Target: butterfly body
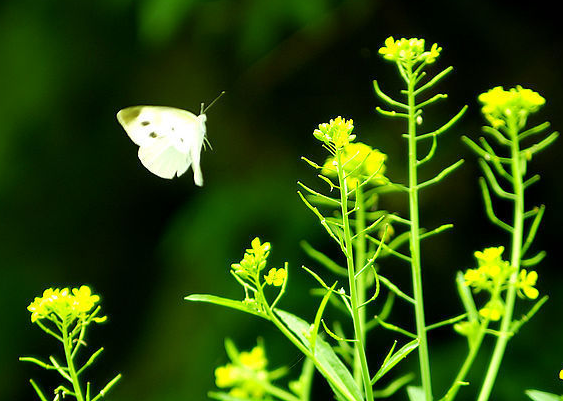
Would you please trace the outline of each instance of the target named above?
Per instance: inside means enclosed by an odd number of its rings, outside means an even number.
[[[133,142],[139,146],[138,156],[144,166],[154,174],[162,178],[170,179],[184,174],[191,165],[192,167],[195,185],[203,186],[203,179],[200,164],[200,155],[206,134],[206,115],[203,113],[197,116],[188,111],[171,107],[157,106],[134,106],[120,110],[117,114],[117,118]]]

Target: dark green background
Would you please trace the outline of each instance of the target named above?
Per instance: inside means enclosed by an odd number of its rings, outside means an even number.
[[[406,153],[399,123],[376,116],[372,80],[377,77],[386,91],[397,95],[400,83],[393,66],[376,54],[387,36],[422,37],[444,49],[433,72],[452,64],[456,70],[436,89],[450,94],[448,101],[426,109],[426,130],[444,122],[466,103],[470,108],[463,120],[439,143],[439,156],[422,173],[427,177],[463,156],[467,161],[463,168],[437,187],[425,191],[421,197],[423,226],[432,227],[452,221],[456,228],[423,245],[426,304],[429,323],[460,313],[461,307],[453,286],[456,270],[473,267],[473,250],[507,243],[507,236],[486,220],[477,184],[478,170],[475,158],[459,140],[462,133],[477,138],[482,122],[476,96],[494,86],[520,84],[540,92],[548,101],[532,122],[552,121],[554,129],[562,128],[562,41],[559,14],[542,2],[520,8],[507,1],[442,1],[411,3],[406,1],[268,0],[146,0],[48,1],[14,0],[0,5],[0,399],[17,401],[36,399],[27,379],[36,378],[45,390],[53,387],[55,375],[16,360],[21,355],[46,356],[57,351],[55,342],[30,323],[26,306],[47,287],[90,285],[101,296],[109,321],[89,332],[90,349],[107,348],[91,376],[96,389],[120,370],[124,377],[108,399],[126,401],[205,400],[206,391],[214,388],[213,368],[226,362],[222,338],[230,336],[243,348],[251,348],[260,334],[265,338],[272,367],[287,364],[294,379],[299,373],[299,353],[270,326],[242,314],[207,305],[187,304],[182,298],[189,293],[213,293],[238,298],[243,294],[228,272],[255,235],[272,242],[272,267],[289,261],[292,277],[283,307],[310,319],[314,312],[307,288],[314,283],[298,266],[315,266],[298,247],[303,238],[328,251],[333,248],[315,219],[300,202],[296,193],[298,179],[321,188],[312,171],[299,159],[302,154],[321,162],[325,155],[311,134],[316,125],[338,115],[354,119],[359,139],[389,154],[388,176],[404,182]],[[552,299],[509,345],[494,400],[524,400],[523,389],[533,387],[562,393],[563,383],[555,377],[563,365],[561,307],[563,303],[561,264],[559,260],[563,200],[560,182],[562,140],[532,160],[529,170],[542,173],[543,180],[531,189],[528,206],[546,202],[547,209],[536,247],[549,253],[539,268],[539,291]],[[171,105],[198,112],[200,102],[210,102],[222,89],[228,92],[208,113],[208,135],[214,150],[203,153],[204,188],[195,187],[190,173],[171,182],[152,175],[139,164],[134,146],[114,118],[122,107],[139,104]],[[430,341],[435,393],[441,396],[464,355],[465,342],[446,328],[431,334]],[[382,359],[395,336],[377,332],[368,347],[373,366]],[[389,259],[381,270],[409,290],[407,266]],[[384,199],[381,206],[405,213],[406,199],[394,196]],[[412,328],[411,310],[398,306],[393,321]],[[485,360],[479,360],[469,380],[478,382]],[[399,371],[417,370],[415,356],[400,366]],[[319,377],[317,400],[330,399]],[[472,400],[475,387],[462,390],[459,399]],[[402,391],[394,399],[407,400]]]

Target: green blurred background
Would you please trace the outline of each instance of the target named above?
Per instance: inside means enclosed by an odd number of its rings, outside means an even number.
[[[189,293],[213,293],[237,298],[243,295],[228,272],[255,235],[272,242],[272,266],[288,261],[293,274],[283,307],[311,319],[310,279],[298,266],[316,266],[298,247],[304,238],[324,250],[333,247],[296,195],[296,180],[320,186],[313,173],[299,158],[303,154],[321,162],[325,155],[311,134],[316,125],[338,115],[354,119],[359,138],[389,154],[388,175],[398,181],[405,179],[405,149],[400,134],[404,128],[373,113],[377,102],[370,82],[376,77],[387,92],[398,93],[399,83],[395,69],[376,54],[387,35],[425,37],[428,43],[438,42],[444,50],[433,72],[452,64],[456,69],[438,89],[449,93],[450,99],[426,110],[427,129],[444,122],[464,104],[471,106],[464,119],[440,142],[439,155],[424,173],[429,175],[461,157],[468,161],[460,171],[422,196],[422,223],[429,228],[452,221],[457,228],[423,245],[428,322],[460,313],[461,307],[453,286],[456,270],[473,266],[473,250],[507,243],[507,237],[485,219],[477,183],[476,159],[459,140],[462,133],[477,138],[482,122],[475,96],[496,85],[521,85],[539,91],[548,101],[532,122],[551,121],[555,130],[563,128],[562,43],[559,15],[547,6],[530,4],[517,9],[512,2],[475,0],[421,2],[357,0],[143,0],[51,1],[13,0],[0,5],[0,355],[0,400],[22,401],[36,398],[27,379],[35,377],[46,390],[56,376],[16,360],[21,355],[45,356],[57,351],[55,342],[30,323],[26,306],[47,287],[90,285],[101,296],[108,323],[90,330],[91,349],[102,345],[107,349],[90,376],[98,387],[120,370],[124,377],[108,399],[124,401],[204,400],[214,385],[213,368],[226,362],[222,339],[229,335],[242,348],[251,348],[259,334],[265,338],[272,366],[289,365],[293,379],[299,374],[299,353],[271,327],[248,316],[211,306],[185,303],[182,298]],[[557,257],[563,216],[560,164],[561,140],[532,161],[530,168],[544,177],[529,193],[529,206],[545,202],[548,208],[537,241],[549,255],[539,267],[539,289],[552,299],[510,344],[496,389],[495,400],[524,400],[523,389],[534,387],[561,393],[563,386],[556,376],[563,366],[562,271]],[[203,153],[204,188],[195,188],[190,173],[171,182],[152,175],[140,165],[133,145],[114,117],[122,107],[140,104],[170,105],[198,112],[200,102],[210,102],[222,89],[228,92],[208,113],[208,136],[214,150]],[[430,343],[436,395],[443,393],[464,355],[465,341],[446,328],[432,333]],[[375,333],[369,351],[372,361],[382,360],[394,337],[388,333]],[[408,272],[402,263],[388,260],[381,268],[408,290]],[[393,196],[382,200],[382,207],[405,212],[406,200]],[[411,310],[397,306],[394,322],[412,327]],[[321,378],[317,378],[317,400],[330,399]],[[478,360],[469,381],[478,381],[486,360]],[[416,370],[416,357],[402,364],[398,371]],[[459,400],[471,400],[475,392],[463,389]],[[402,391],[394,399],[407,400]]]

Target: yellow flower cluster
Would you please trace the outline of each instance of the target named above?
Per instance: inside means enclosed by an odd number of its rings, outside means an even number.
[[[527,117],[530,113],[536,112],[545,102],[545,99],[535,91],[517,86],[509,90],[505,90],[500,86],[498,86],[478,96],[478,100],[483,104],[482,113],[494,128],[497,128],[509,125],[509,121],[514,121],[520,129],[525,125]]]
[[[287,271],[283,268],[278,269],[274,268],[273,268],[269,270],[268,275],[264,275],[265,282],[269,285],[278,286],[276,287],[282,286],[287,276]]]
[[[231,267],[236,274],[242,277],[254,276],[255,273],[260,271],[265,268],[271,247],[269,241],[261,245],[260,239],[257,237],[251,241],[251,248],[246,250],[242,260],[238,263],[232,264]]]
[[[57,316],[62,320],[68,322],[73,320],[78,317],[84,317],[99,301],[99,296],[91,294],[91,289],[84,285],[79,288],[74,288],[70,291],[68,288],[60,289],[49,288],[44,291],[42,297],[36,297],[32,303],[27,308],[31,313],[31,321],[34,322],[40,319],[47,318],[51,319],[54,318],[53,314]]]
[[[487,248],[482,251],[475,252],[474,255],[478,262],[478,269],[468,269],[464,275],[465,285],[474,287],[477,291],[482,290],[487,290],[492,291],[495,286],[503,283],[510,274],[511,270],[508,262],[502,260],[502,254],[504,251],[504,246]]]
[[[395,41],[393,37],[388,37],[385,41],[385,46],[379,49],[379,53],[382,54],[385,59],[406,64],[414,65],[415,63],[422,62],[429,64],[433,63],[440,54],[442,48],[435,43],[434,43],[429,51],[425,51],[425,39],[412,38],[408,39],[404,38]]]
[[[352,119],[347,120],[339,116],[334,119],[332,119],[327,123],[319,124],[319,128],[314,130],[313,134],[318,140],[323,142],[327,145],[331,145],[338,149],[344,147],[354,140],[355,136],[352,133],[354,127]]]
[[[502,254],[504,251],[504,246],[487,248],[482,251],[478,251],[474,254],[478,262],[478,269],[468,269],[464,275],[465,285],[473,287],[475,291],[485,290],[491,293],[493,297],[479,312],[482,317],[495,321],[499,320],[502,316],[504,312],[504,305],[499,293],[507,287],[510,275],[514,272],[514,268],[510,266],[509,262],[502,260]],[[516,285],[519,296],[534,299],[538,298],[539,292],[535,287],[538,277],[537,272],[523,269],[519,273]]]
[[[363,143],[350,143],[343,148],[341,154],[341,162],[344,167],[344,171],[348,176],[346,180],[348,188],[354,188],[358,185],[365,179],[372,177],[370,181],[374,184],[383,184],[383,179],[386,168],[385,163],[387,155]],[[334,157],[329,157],[326,161],[323,167],[322,174],[329,176],[336,175],[335,165],[336,161]]]
[[[264,387],[259,383],[267,380],[267,374],[266,367],[268,363],[263,346],[256,346],[249,352],[240,352],[237,363],[230,363],[216,368],[215,373],[217,387],[222,388],[231,388],[230,395],[239,398],[250,398],[258,400],[263,399],[265,392]]]

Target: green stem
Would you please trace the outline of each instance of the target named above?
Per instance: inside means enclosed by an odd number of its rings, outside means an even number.
[[[358,340],[356,346],[356,356],[360,362],[362,380],[366,397],[366,401],[374,401],[373,392],[365,349],[365,343],[363,337],[364,330],[362,326],[362,321],[359,312],[358,290],[356,284],[354,260],[352,238],[348,213],[348,206],[347,187],[344,169],[342,165],[341,154],[341,149],[337,149],[336,154],[337,166],[340,190],[341,209],[343,222],[344,248],[346,255],[351,301],[351,308],[355,337]]]
[[[356,203],[358,208],[355,217],[355,228],[358,235],[354,241],[355,259],[355,266],[363,266],[366,262],[366,243],[364,230],[366,226],[366,220],[364,202],[364,196],[361,186],[356,189]],[[366,279],[369,269],[365,272],[360,274],[357,278],[357,293],[358,305],[362,305],[366,300]],[[362,382],[362,371],[361,362],[359,356],[359,352],[356,352],[354,360],[353,375],[357,383],[361,386]],[[359,318],[361,322],[362,333],[361,331],[362,344],[366,342],[366,338],[365,326],[366,322],[366,308],[360,308],[359,313]],[[355,343],[355,347],[359,347],[359,343]]]
[[[415,82],[411,69],[409,69],[407,82],[408,88],[408,103],[409,107],[408,130],[409,176],[409,205],[411,226],[410,245],[412,278],[415,303],[415,312],[417,335],[419,339],[419,345],[418,349],[422,386],[426,401],[432,401],[432,393],[430,368],[424,311],[421,267],[420,252],[419,223],[418,196],[417,169],[417,150],[416,127],[416,110],[414,90]]]
[[[487,330],[490,321],[488,318],[483,320],[479,326],[479,329],[474,339],[469,344],[469,352],[453,383],[445,397],[445,401],[453,401],[455,398],[460,387],[460,382],[463,382],[477,355]],[[500,283],[497,282],[491,295],[491,299],[496,299],[500,296],[501,290]]]
[[[445,401],[453,401],[455,398],[460,387],[460,382],[463,382],[477,355],[483,340],[488,324],[488,320],[481,323],[479,330],[475,339],[473,343],[470,347],[469,352],[452,385],[450,390],[446,396]]]
[[[62,327],[63,341],[65,356],[69,374],[72,380],[72,383],[75,395],[77,401],[84,401],[77,374],[74,365],[72,353],[72,337],[69,337],[68,332],[68,328],[65,321]]]
[[[518,133],[518,128],[514,121],[509,126],[509,131],[512,137],[511,146],[511,170],[513,179],[514,199],[514,228],[512,236],[511,266],[515,269],[510,278],[507,291],[504,314],[501,323],[500,330],[500,334],[497,339],[493,353],[478,399],[478,401],[485,401],[489,399],[498,372],[501,364],[508,341],[510,337],[509,333],[512,320],[514,307],[516,296],[516,286],[520,265],[523,236],[524,210],[524,198],[523,175],[521,170],[519,150]]]

